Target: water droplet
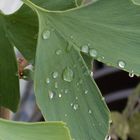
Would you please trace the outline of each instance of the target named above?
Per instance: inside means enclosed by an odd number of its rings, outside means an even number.
[[[50,79],[48,78],[46,78],[46,83],[49,84],[50,83]]]
[[[87,112],[90,114],[93,112],[90,110]]]
[[[123,61],[119,61],[118,64],[118,65],[120,68],[124,68],[126,65],[127,64]]]
[[[102,97],[102,100],[105,101],[105,99],[106,98]]]
[[[65,117],[67,117],[67,114],[65,114]]]
[[[90,49],[89,53],[91,57],[97,57],[98,54],[96,50],[94,49]]]
[[[93,73],[92,71],[90,74],[90,75],[92,78],[94,74]]]
[[[58,97],[61,98],[62,96],[62,94],[59,94]]]
[[[60,50],[56,50],[55,54],[56,52],[56,55],[60,55],[62,52],[62,50],[58,49]]]
[[[132,70],[130,74],[129,72],[129,77],[132,78],[134,77],[134,71]]]
[[[55,94],[54,92],[50,91],[49,92],[49,98],[52,99],[54,98]]]
[[[73,39],[74,38],[71,34],[70,38]]]
[[[102,55],[102,59],[105,59],[104,55],[103,57]]]
[[[58,86],[58,83],[56,81],[55,83],[55,87],[57,90]]]
[[[109,122],[111,124],[114,122],[110,119]]]
[[[78,97],[74,98],[77,100],[78,100]]]
[[[69,104],[72,106],[73,106],[73,103]]]
[[[74,104],[73,107],[74,110],[77,110],[79,106],[78,104]]]
[[[73,75],[74,77],[73,71],[68,67],[66,67],[63,72],[63,80],[69,82],[71,82],[73,79]]]
[[[81,47],[81,52],[86,53],[90,52],[89,51],[89,47],[86,45],[85,45]]]
[[[52,77],[53,75],[53,77],[55,80],[58,76],[58,72],[53,72]]]
[[[106,135],[105,140],[111,140],[111,136],[107,136]]]
[[[86,91],[83,93],[88,94],[88,90],[84,90]]]
[[[67,94],[68,93],[68,89],[65,89],[64,93]]]
[[[51,34],[49,30],[45,30],[42,35],[43,39],[47,40],[48,38],[49,40],[50,34]]]

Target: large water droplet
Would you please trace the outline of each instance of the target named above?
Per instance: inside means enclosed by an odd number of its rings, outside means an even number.
[[[121,68],[125,68],[126,64],[125,62],[121,60],[121,61],[118,62],[118,66]]]
[[[134,77],[134,71],[133,70],[129,73],[129,77],[132,78]]]
[[[49,84],[50,83],[50,79],[48,78],[46,78],[46,83]]]
[[[91,57],[97,57],[98,54],[96,50],[94,49],[90,49],[89,53]]]
[[[63,80],[69,82],[71,82],[73,79],[74,74],[72,70],[68,67],[66,67],[63,72]]]
[[[86,53],[90,52],[89,51],[89,46],[87,45],[85,45],[81,47],[81,52]]]
[[[78,104],[74,104],[73,107],[74,110],[76,110],[80,107],[79,106]]]
[[[54,97],[55,95],[55,93],[53,91],[49,91],[49,97],[51,101]]]
[[[58,49],[60,50],[56,50],[55,54],[56,52],[56,55],[60,55],[62,52],[62,50]]]
[[[46,31],[43,31],[42,35],[43,39],[47,40],[48,39],[49,39],[51,32],[48,30],[44,30]]]
[[[52,77],[53,75],[53,77],[55,80],[58,76],[58,72],[53,72]]]

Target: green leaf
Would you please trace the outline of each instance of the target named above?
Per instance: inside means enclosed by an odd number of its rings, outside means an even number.
[[[7,35],[5,31],[6,29],[3,18],[2,18],[0,14],[0,106],[3,106],[8,108],[12,110],[12,111],[16,111],[19,101],[19,85],[17,73],[17,65],[15,56],[13,48],[7,39]]]
[[[38,32],[38,23],[37,18],[33,11],[28,7],[25,4],[19,11],[12,15],[8,16],[4,16],[5,20],[5,25],[7,26],[8,30],[6,30],[8,38],[10,38],[10,39],[12,42],[24,56],[25,58],[33,63],[35,56],[37,40]],[[68,1],[63,0],[59,0],[55,1],[49,0],[46,1],[42,0],[38,1],[39,0],[33,0],[33,2],[34,2],[40,6],[53,10],[62,10],[69,9],[76,6],[74,0],[66,0]]]
[[[111,116],[113,124],[111,127],[111,132],[112,132],[118,136],[123,140],[126,140],[129,133],[129,125],[126,118],[121,114],[118,112],[111,112]]]
[[[11,121],[8,121],[0,119],[0,139],[3,140],[71,140],[70,135],[68,129],[64,123],[60,122],[61,123],[56,122],[42,123],[19,123]]]
[[[139,134],[140,128],[140,113],[137,113],[134,115],[133,116],[129,121],[130,129],[130,134],[129,134],[131,138],[133,138],[135,140],[140,140],[140,132]]]
[[[72,9],[73,10],[68,10],[64,12],[54,12],[48,11],[47,16],[49,20],[61,35],[69,41],[71,35],[74,38],[70,40],[77,46],[77,49],[81,50],[82,46],[90,44],[89,49],[95,54],[90,54],[98,60],[104,63],[108,64],[108,63],[112,66],[131,72],[138,75],[140,74],[140,63],[139,59],[140,49],[139,47],[140,43],[139,37],[140,39],[140,7],[136,5],[131,1],[125,0],[100,0],[98,1],[86,6]],[[96,51],[96,56],[95,53]]]
[[[46,120],[50,121],[62,120],[67,123],[71,131],[73,138],[77,140],[86,140],[95,139],[104,140],[108,132],[109,124],[109,112],[103,98],[100,93],[95,83],[91,77],[87,67],[82,57],[80,52],[73,43],[70,39],[66,38],[61,34],[57,30],[53,24],[48,17],[48,13],[42,10],[37,9],[35,5],[28,1],[23,1],[27,4],[36,10],[38,14],[40,26],[39,25],[39,30],[38,45],[37,49],[35,70],[34,85],[37,102]]]

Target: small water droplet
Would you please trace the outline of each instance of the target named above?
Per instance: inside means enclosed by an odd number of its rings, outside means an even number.
[[[129,73],[129,77],[132,78],[134,77],[134,71],[133,70]]]
[[[55,80],[58,76],[58,72],[53,72],[52,77],[53,75],[53,77]]]
[[[43,39],[45,40],[49,39],[51,32],[49,30],[45,30],[42,35]]]
[[[58,83],[56,81],[55,83],[55,87],[57,90],[58,86]]]
[[[93,112],[90,110],[87,112],[90,114]]]
[[[90,74],[90,75],[92,78],[94,74],[93,73],[92,71]]]
[[[94,49],[90,49],[89,53],[91,57],[97,57],[98,54],[96,50]]]
[[[105,59],[104,55],[103,57],[102,55],[102,59]]]
[[[111,136],[107,136],[106,135],[105,140],[111,140]]]
[[[121,68],[125,68],[126,64],[125,62],[121,60],[121,61],[118,62],[118,66]]]
[[[66,95],[68,93],[68,89],[65,89],[64,92]]]
[[[57,49],[55,53],[57,54],[55,55],[60,55],[62,52],[63,51],[59,49],[58,50]]]
[[[54,98],[55,94],[53,91],[49,91],[49,98],[52,99]]]
[[[70,38],[73,39],[74,38],[71,34]]]
[[[74,104],[73,107],[74,110],[77,110],[79,106],[78,104]]]
[[[78,97],[74,98],[77,100],[78,100]]]
[[[102,100],[105,101],[105,99],[106,98],[102,97]]]
[[[71,82],[73,79],[74,74],[70,67],[66,67],[63,72],[63,80],[69,82]]]
[[[87,45],[85,45],[81,47],[81,52],[86,53],[90,52],[89,51],[89,46]]]
[[[72,106],[73,106],[73,103],[69,104]]]
[[[46,78],[46,83],[49,84],[50,83],[50,79],[48,78]]]
[[[114,122],[110,119],[109,122],[111,124]]]
[[[88,90],[84,90],[86,91],[83,93],[88,94]]]
[[[59,94],[58,97],[61,98],[62,96],[62,94]]]
[[[67,117],[67,114],[65,114],[65,117]]]

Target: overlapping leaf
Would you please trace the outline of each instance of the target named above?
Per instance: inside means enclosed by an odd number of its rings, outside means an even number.
[[[19,86],[17,72],[17,68],[15,56],[14,51],[8,39],[7,38],[7,33],[6,35],[5,30],[7,30],[4,23],[5,23],[3,18],[2,18],[0,14],[0,106],[3,106],[9,108],[13,111],[16,111],[18,105],[19,97]]]
[[[65,124],[60,122],[61,123],[56,122],[44,123],[18,123],[9,121],[1,120],[0,121],[0,139],[3,140],[71,140],[69,132]]]

